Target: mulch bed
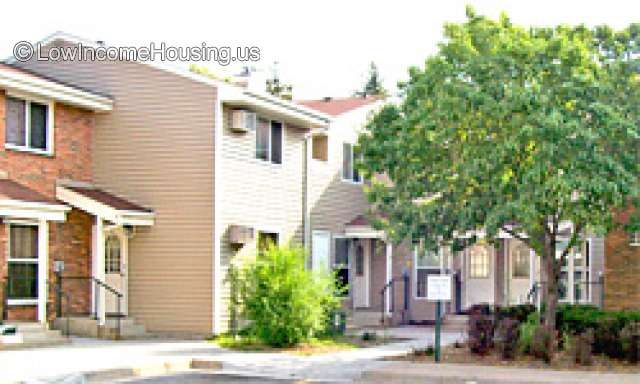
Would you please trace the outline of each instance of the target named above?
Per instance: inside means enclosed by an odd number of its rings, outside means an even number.
[[[529,356],[518,355],[515,360],[504,360],[495,352],[482,356],[471,353],[467,347],[463,345],[458,348],[452,346],[442,347],[442,363],[483,365],[503,367],[529,368],[542,369],[569,370],[590,371],[616,373],[640,373],[640,364],[633,364],[623,361],[611,359],[601,355],[593,355],[593,364],[589,366],[582,366],[574,363],[568,353],[561,351],[556,354],[555,359],[549,364]],[[435,358],[431,355],[426,355],[423,351],[419,350],[405,356],[390,358],[390,360],[396,360],[416,362],[416,363],[425,362],[433,363]]]

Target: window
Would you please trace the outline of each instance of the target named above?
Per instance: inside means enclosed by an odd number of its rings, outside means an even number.
[[[328,137],[325,135],[314,135],[312,138],[312,158],[315,160],[324,161],[328,161]]]
[[[105,273],[109,274],[121,272],[121,246],[120,239],[116,236],[108,236],[105,242]]]
[[[9,234],[10,238],[9,248],[8,271],[8,298],[15,300],[34,300],[38,298],[38,227],[34,225],[20,225],[10,224]]]
[[[258,253],[264,252],[266,250],[271,246],[278,246],[278,233],[259,231],[258,234],[257,243]]]
[[[636,247],[640,247],[640,232],[635,232],[631,234],[631,238],[630,245]]]
[[[427,283],[428,275],[435,274],[440,274],[442,254],[443,253],[431,250],[426,250],[416,247],[415,252],[415,263],[416,297],[419,298],[427,298]]]
[[[354,158],[358,156],[357,152],[352,144],[347,143],[343,143],[343,157],[342,176],[343,180],[355,182],[356,183],[360,183],[362,180],[361,176],[357,170],[354,166]]]
[[[529,278],[530,268],[530,249],[525,245],[519,242],[512,250],[511,263],[512,261],[512,274],[513,278]]]
[[[469,256],[469,278],[488,278],[490,269],[490,256],[488,247],[476,245],[470,248],[468,252]]]
[[[330,246],[331,234],[326,231],[313,231],[311,261],[311,269],[314,271],[327,271],[330,267],[329,263],[330,257]]]
[[[336,275],[337,282],[336,285],[344,296],[348,295],[349,277],[349,262],[348,258],[349,246],[349,240],[345,238],[334,238],[334,256],[333,269]]]
[[[283,125],[281,122],[268,120],[260,117],[257,121],[256,134],[256,158],[276,164],[282,164],[283,133]]]
[[[6,123],[5,146],[9,148],[38,152],[50,152],[50,136],[52,127],[50,127],[51,118],[50,117],[49,105],[32,101],[20,99],[9,96],[6,99]]]

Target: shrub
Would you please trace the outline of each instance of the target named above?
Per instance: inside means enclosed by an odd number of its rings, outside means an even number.
[[[374,341],[377,339],[377,335],[376,332],[369,331],[365,331],[362,335],[362,340],[365,341]]]
[[[511,319],[516,320],[520,323],[525,322],[529,315],[537,311],[535,306],[530,304],[522,304],[513,306],[505,307],[496,307],[496,321],[498,322],[503,319],[507,318]]]
[[[596,321],[594,328],[594,342],[593,347],[595,353],[601,353],[613,358],[620,358],[623,356],[621,343],[620,342],[620,332],[622,327],[618,319],[611,315],[607,316],[603,316]]]
[[[620,334],[621,348],[624,355],[626,359],[630,362],[635,364],[640,361],[640,322],[634,322],[626,325],[622,330]]]
[[[527,354],[531,354],[533,341],[534,332],[536,328],[540,325],[540,316],[538,312],[533,312],[527,317],[526,321],[520,324],[519,328],[518,349],[520,353]]]
[[[592,365],[593,361],[592,350],[592,346],[594,339],[594,333],[592,329],[589,330],[579,335],[574,336],[570,337],[569,348],[569,353],[575,363],[585,366]]]
[[[241,306],[243,315],[252,322],[251,333],[265,344],[276,347],[286,347],[308,340],[326,327],[328,315],[338,307],[339,301],[334,294],[336,288],[331,274],[312,272],[305,268],[305,253],[302,248],[287,246],[279,248],[270,246],[266,251],[262,252],[242,268],[238,278]]]
[[[417,356],[432,356],[435,354],[435,350],[434,346],[430,345],[423,348],[414,348],[412,352],[412,355]]]
[[[495,333],[494,341],[498,351],[503,359],[511,359],[515,358],[518,341],[518,331],[520,322],[516,319],[506,318],[501,320],[496,328]]]
[[[490,313],[488,306],[474,306],[469,311],[468,344],[471,352],[482,355],[486,355],[493,346],[494,326],[494,318]]]
[[[552,358],[550,350],[555,350],[555,348],[550,348],[551,344],[556,341],[556,331],[545,325],[538,325],[535,329],[533,333],[532,343],[530,349],[531,354],[536,358],[541,359],[548,363],[550,362]]]

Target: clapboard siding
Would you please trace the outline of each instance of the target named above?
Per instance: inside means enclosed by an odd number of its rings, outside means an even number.
[[[216,88],[145,64],[128,62],[31,62],[22,65],[46,76],[114,97],[114,111],[97,115],[93,156],[94,182],[105,189],[153,209],[156,214],[156,224],[150,228],[139,228],[130,243],[129,288],[129,313],[152,331],[212,332],[212,284],[213,242],[214,114],[216,98]]]
[[[303,210],[305,159],[305,135],[308,131],[291,125],[284,121],[283,163],[278,165],[255,158],[255,132],[243,133],[235,133],[228,129],[230,108],[225,107],[223,111],[225,127],[223,134],[221,177],[223,181],[222,188],[221,220],[223,229],[221,254],[222,276],[226,276],[229,264],[235,257],[254,256],[256,247],[255,242],[246,245],[240,249],[232,249],[228,237],[228,229],[230,225],[243,225],[259,230],[280,233],[280,244],[291,242],[300,245],[303,240]],[[228,286],[225,282],[222,297],[223,310],[221,316],[223,327],[228,325],[229,314],[227,308],[229,293]]]

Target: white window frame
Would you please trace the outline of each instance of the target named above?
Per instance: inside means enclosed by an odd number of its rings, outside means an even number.
[[[259,241],[259,234],[262,233],[271,233],[276,234],[278,238],[278,242],[277,245],[278,247],[285,243],[283,240],[283,232],[279,229],[275,229],[267,227],[254,227],[255,229],[255,235],[254,239],[255,245],[255,250],[258,251]]]
[[[54,140],[55,102],[51,100],[42,99],[17,93],[7,92],[6,96],[24,101],[25,103],[25,146],[7,143],[5,137],[5,148],[14,151],[25,152],[48,156],[52,156],[54,152]],[[30,146],[31,121],[31,102],[48,106],[47,107],[47,112],[46,133],[47,131],[46,145],[47,149],[43,150],[38,148],[34,148]]]
[[[418,270],[438,271],[438,273],[442,273],[444,256],[442,248],[439,248],[437,253],[439,260],[439,266],[418,266],[418,246],[414,246],[413,257],[413,290],[412,288],[414,300],[427,300],[427,293],[425,288],[425,296],[418,296]]]
[[[631,233],[630,238],[630,246],[635,247],[640,247],[640,231],[635,232]]]
[[[39,254],[34,258],[11,258],[11,225],[28,226],[36,227],[39,232],[40,229],[38,223],[29,221],[7,221],[7,240],[7,274],[9,273],[8,266],[10,263],[35,264],[36,268],[36,273],[40,274],[39,258]],[[39,297],[32,299],[8,299],[6,303],[10,306],[38,305]],[[38,241],[39,243],[39,233],[37,231]],[[42,252],[38,247],[38,253]],[[39,295],[39,285],[37,294]],[[39,275],[38,280],[39,282],[40,276]]]
[[[486,245],[481,245],[475,244],[470,247],[466,250],[468,262],[468,268],[467,273],[468,273],[467,277],[470,279],[480,279],[478,280],[487,279],[491,279],[491,272],[493,264],[492,262],[493,258],[493,250]],[[480,247],[484,248],[487,252],[487,272],[485,276],[474,276],[472,273],[472,257],[471,250],[475,247]]]
[[[258,161],[263,164],[265,163],[280,167],[284,165],[285,153],[285,137],[286,127],[284,121],[270,118],[260,115],[256,115],[256,128],[254,131],[255,134],[254,139],[254,159]],[[258,124],[259,120],[264,120],[268,122],[268,152],[267,150],[268,158],[266,159],[258,158],[256,149],[257,145],[258,129]],[[282,133],[281,136],[281,159],[280,163],[273,162],[272,157],[272,122],[276,122],[281,124]]]
[[[511,278],[515,280],[529,280],[531,276],[531,271],[532,267],[531,262],[531,249],[521,242],[516,242],[514,246],[509,247],[511,270]],[[516,276],[515,272],[516,270],[515,255],[514,251],[521,247],[525,247],[527,251],[527,261],[529,270],[526,276]]]
[[[332,235],[331,238],[330,263],[331,267],[331,272],[335,272],[340,266],[340,269],[347,269],[349,274],[347,284],[348,289],[346,291],[343,295],[338,297],[346,299],[350,297],[352,290],[351,283],[352,277],[352,273],[350,251],[350,244],[347,244],[347,264],[336,263],[336,255],[335,251],[336,247],[336,240],[349,240],[348,236],[340,235]]]
[[[343,142],[341,149],[342,155],[340,160],[341,162],[340,172],[341,174],[341,180],[344,182],[354,184],[363,184],[363,179],[362,174],[359,174],[359,180],[354,180],[354,169],[355,161],[354,150],[355,144],[348,142]],[[349,178],[345,178],[344,165],[344,146],[348,144],[351,148],[351,157],[350,162],[351,166],[351,170]]]

